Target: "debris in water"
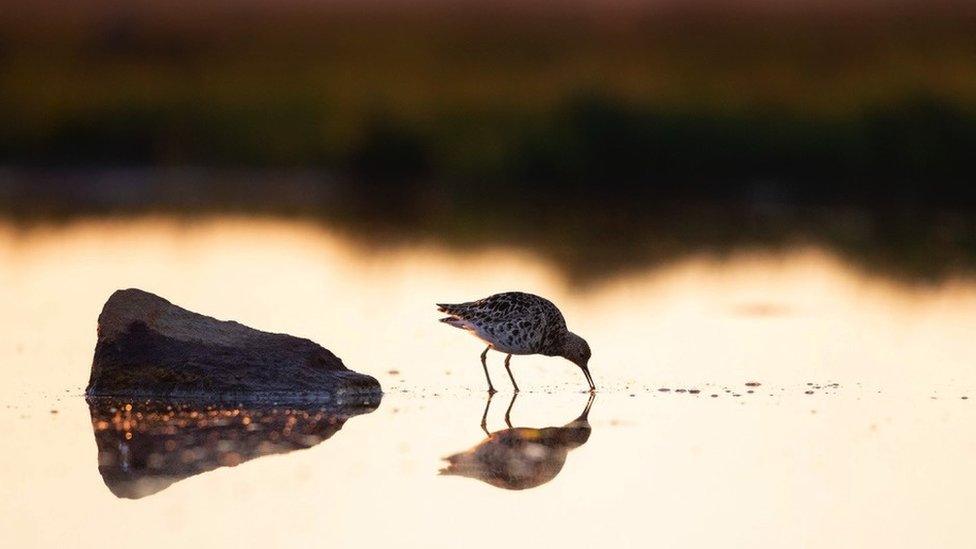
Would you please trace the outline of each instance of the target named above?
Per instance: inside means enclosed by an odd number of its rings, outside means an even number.
[[[697,389],[691,389],[687,392],[689,392],[689,394],[699,394],[701,390]]]
[[[387,372],[390,375],[398,375],[400,374],[399,370],[393,369],[392,369]]]
[[[710,394],[711,398],[716,398],[720,395],[716,394]]]
[[[748,387],[757,387],[761,385],[761,382],[751,381],[744,384]]]
[[[814,391],[812,390],[809,390],[805,391],[805,394],[812,395],[810,394],[814,394]]]
[[[57,409],[53,409],[49,411],[51,412],[49,413],[54,414],[58,414],[58,410]]]
[[[668,388],[659,388],[658,391],[661,392],[670,392],[670,389]]]

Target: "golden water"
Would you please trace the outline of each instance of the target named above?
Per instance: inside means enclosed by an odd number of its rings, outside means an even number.
[[[975,541],[969,506],[976,488],[971,462],[976,446],[976,283],[962,279],[922,288],[863,273],[816,249],[701,257],[579,286],[569,286],[561,273],[525,251],[445,249],[429,243],[377,246],[348,241],[320,225],[288,221],[224,218],[187,222],[159,218],[23,227],[0,224],[0,433],[0,545],[7,547],[122,546],[347,546],[488,547],[545,544],[552,547],[972,547]],[[113,289],[142,287],[187,308],[263,329],[309,337],[336,352],[350,368],[377,376],[387,393],[377,411],[349,418],[336,435],[308,447],[221,464],[136,499],[115,497],[101,478],[91,415],[82,395],[91,360],[98,311]],[[584,442],[556,443],[539,455],[552,461],[539,485],[511,491],[474,478],[438,475],[446,456],[466,451],[487,439],[479,424],[486,404],[477,340],[436,322],[435,302],[467,300],[510,288],[549,296],[593,349],[591,368],[599,390],[589,415],[590,435]],[[581,372],[567,361],[542,357],[515,357],[512,367],[523,391],[510,412],[514,427],[561,427],[578,417],[588,402]],[[509,385],[498,354],[488,362],[498,389],[487,416],[488,431],[504,429]],[[546,432],[527,429],[513,433],[536,440]],[[504,451],[493,459],[512,464]]]

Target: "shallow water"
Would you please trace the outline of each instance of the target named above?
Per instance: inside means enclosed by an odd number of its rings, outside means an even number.
[[[0,373],[0,428],[5,434],[0,460],[0,545],[16,547],[97,546],[119,543],[146,546],[364,546],[473,547],[507,545],[686,547],[972,547],[974,531],[968,512],[976,481],[970,465],[976,442],[970,427],[976,419],[976,282],[959,278],[936,286],[909,286],[857,271],[816,248],[783,253],[743,252],[721,258],[697,257],[643,272],[573,287],[552,267],[524,252],[502,249],[460,252],[424,242],[377,248],[351,242],[319,225],[283,221],[225,218],[190,222],[159,219],[92,221],[28,228],[0,225]],[[138,401],[89,406],[83,396],[95,340],[95,318],[109,293],[124,286],[151,290],[184,307],[265,329],[309,337],[332,349],[353,369],[377,376],[386,392],[377,410],[164,409]],[[486,401],[478,341],[438,323],[434,302],[469,299],[513,287],[546,295],[561,305],[572,329],[586,337],[594,351],[591,367],[599,390],[584,421],[588,398],[581,373],[565,360],[516,356],[512,367],[523,391],[511,406],[509,431],[504,417],[511,401],[501,355],[488,355],[493,379],[502,392],[493,398],[481,428]]]

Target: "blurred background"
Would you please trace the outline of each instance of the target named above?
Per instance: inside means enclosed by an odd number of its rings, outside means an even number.
[[[517,246],[544,256],[577,282],[702,252],[721,254],[745,248],[823,247],[864,269],[908,281],[931,282],[976,269],[976,228],[973,153],[976,149],[976,7],[972,2],[907,0],[630,0],[618,1],[277,0],[1,1],[0,39],[0,213],[12,224],[31,224],[94,216],[250,214],[313,219],[364,241],[383,243],[423,238],[458,247]]]

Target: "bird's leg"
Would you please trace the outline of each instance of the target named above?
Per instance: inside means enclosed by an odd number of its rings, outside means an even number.
[[[486,433],[489,437],[491,433],[487,430],[487,417],[492,399],[493,397],[493,393],[489,393],[488,399],[487,399],[483,415],[481,422],[481,426],[482,430]]]
[[[514,389],[514,393],[519,393],[519,388],[516,383],[512,373],[510,369],[510,360],[512,356],[511,354],[508,354],[505,360],[504,364],[510,378],[512,382]]]
[[[517,392],[512,394],[512,398],[504,416],[505,422],[509,429],[513,428],[510,418],[510,414],[515,401],[517,397]]]
[[[589,385],[591,393],[595,392],[596,388],[589,371],[587,366],[581,366],[580,367],[584,374]]]
[[[481,360],[486,377],[488,384],[488,392],[490,396],[497,392],[493,386],[487,369],[486,358],[487,354],[491,347],[489,345],[481,355]]]

